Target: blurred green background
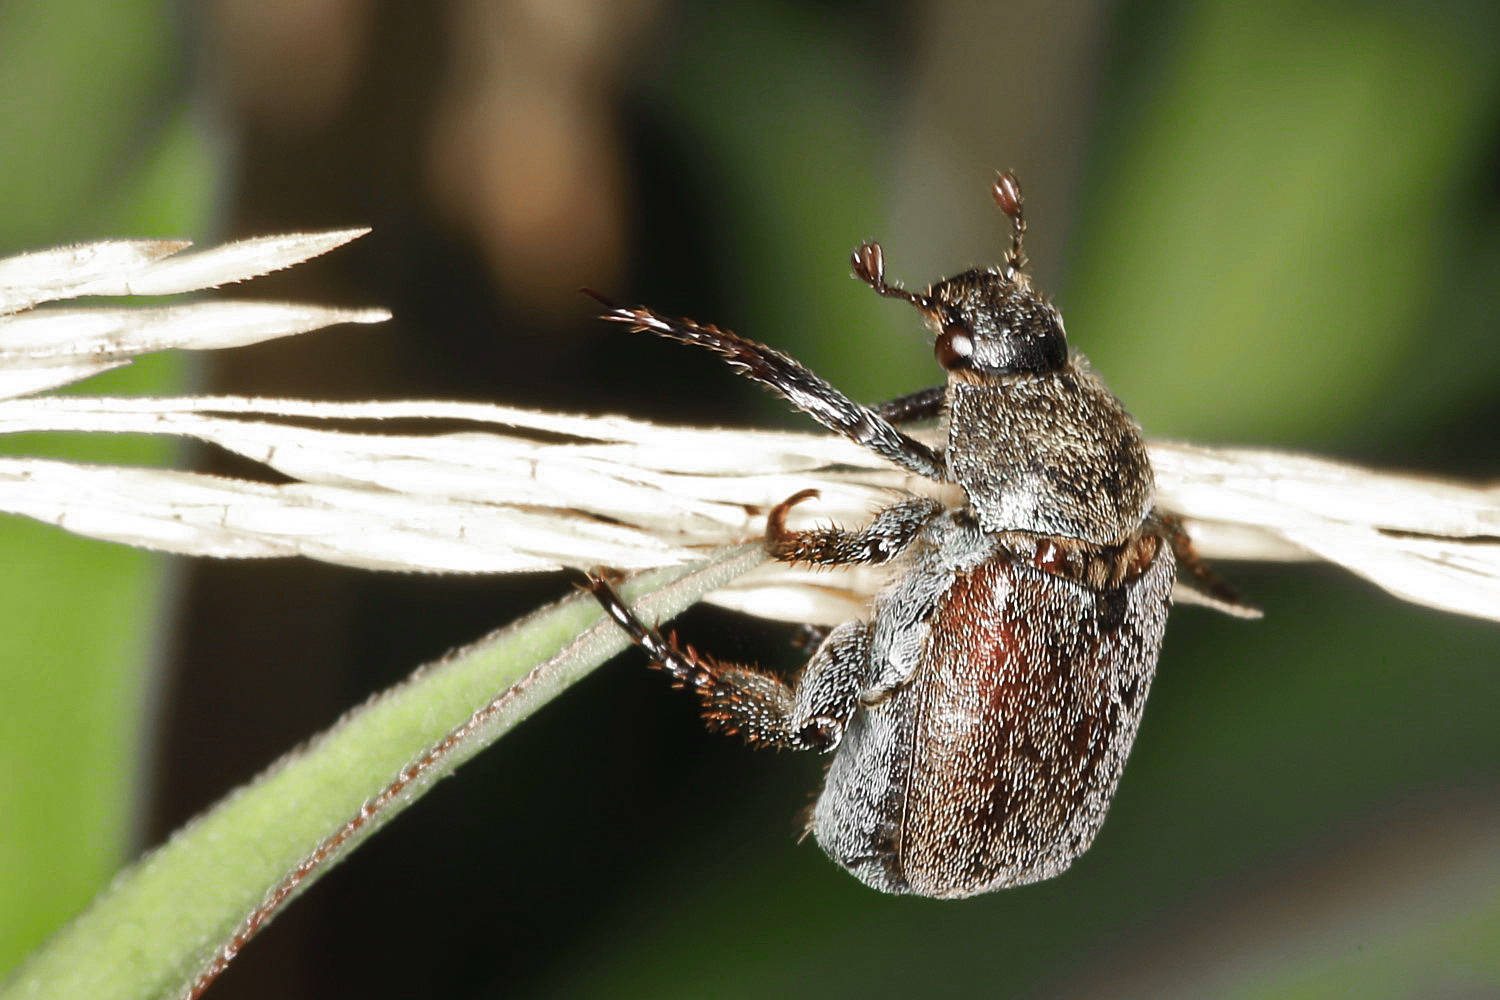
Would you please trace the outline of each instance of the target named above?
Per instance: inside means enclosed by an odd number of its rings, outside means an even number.
[[[84,3],[0,3],[1,253],[108,235],[223,237],[358,223],[377,227],[363,245],[237,293],[389,306],[398,319],[381,333],[340,331],[230,353],[189,370],[179,360],[143,367],[89,391],[215,390],[344,398],[447,396],[698,421],[806,424],[705,357],[603,328],[574,290],[583,284],[772,341],[861,399],[889,398],[936,380],[927,345],[907,312],[848,279],[847,252],[862,239],[882,239],[891,275],[915,286],[999,256],[1005,233],[986,191],[995,167],[1014,168],[1026,186],[1033,270],[1067,315],[1069,333],[1154,436],[1303,449],[1389,467],[1494,480],[1500,452],[1500,18],[1492,3],[740,3],[581,0],[567,7],[496,2]],[[299,901],[232,966],[209,996],[570,996],[1482,997],[1500,995],[1500,629],[1404,605],[1329,567],[1222,565],[1268,614],[1251,624],[1188,608],[1176,613],[1136,752],[1101,838],[1064,878],[958,904],[879,897],[792,838],[820,762],[755,753],[700,731],[688,703],[630,658],[582,686],[436,792]],[[304,564],[188,566],[80,541],[30,523],[0,523],[0,561],[0,970],[11,966],[129,859],[374,689],[564,589],[563,581],[413,580]],[[795,668],[785,631],[704,611],[681,625],[700,647]],[[6,442],[130,462],[167,459],[159,442]],[[208,469],[251,472],[210,454],[195,456]]]

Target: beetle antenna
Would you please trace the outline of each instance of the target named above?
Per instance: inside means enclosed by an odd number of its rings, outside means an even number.
[[[884,276],[883,250],[879,243],[869,242],[861,245],[851,254],[851,264],[855,275],[883,297],[903,299],[924,312],[932,312],[935,308],[933,301],[926,296],[915,294],[896,284],[888,283]]]
[[[1012,236],[1011,245],[1005,256],[1006,277],[1011,278],[1026,268],[1028,261],[1023,250],[1023,238],[1026,231],[1026,224],[1022,208],[1023,202],[1019,181],[1012,172],[999,173],[992,189],[992,195],[997,205],[1012,222]]]

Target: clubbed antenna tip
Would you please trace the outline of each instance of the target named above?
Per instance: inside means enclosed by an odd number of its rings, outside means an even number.
[[[1026,227],[1023,211],[1023,199],[1019,181],[1012,172],[1007,171],[998,174],[992,189],[992,195],[997,205],[1012,222],[1012,242],[1005,258],[1006,270],[1012,275],[1025,269],[1028,262],[1023,250],[1023,239]]]

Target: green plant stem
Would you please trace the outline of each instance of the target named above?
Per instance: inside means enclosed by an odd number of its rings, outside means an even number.
[[[377,696],[174,834],[166,843],[124,871],[84,912],[28,958],[0,991],[0,1000],[87,997],[93,1000],[195,995],[276,912],[358,844],[464,762],[623,648],[627,640],[586,594],[572,595],[420,670],[400,686]],[[620,588],[649,618],[668,618],[766,559],[760,545],[733,548],[704,563],[648,573]]]

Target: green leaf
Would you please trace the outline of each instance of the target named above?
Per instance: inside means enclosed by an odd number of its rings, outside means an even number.
[[[157,555],[72,537],[42,525],[8,519],[0,527],[0,602],[6,626],[0,632],[0,761],[0,937],[0,976],[104,885],[130,851],[155,690],[167,561]],[[211,213],[217,164],[182,96],[181,53],[169,4],[154,0],[102,5],[81,0],[15,0],[0,17],[0,122],[4,122],[7,155],[0,158],[0,185],[7,197],[0,223],[0,255],[81,239],[129,234],[179,236],[200,232]],[[114,463],[164,464],[176,451],[170,442],[141,438],[7,437],[0,451]],[[184,382],[185,365],[179,356],[156,356],[88,383],[94,392],[165,393]]]
[[[86,997],[95,1000],[154,997],[186,988],[278,888],[299,893],[353,847],[423,795],[428,788],[620,650],[628,642],[621,628],[604,619],[590,596],[577,593],[416,672],[407,682],[374,698],[179,831],[162,846],[129,868],[81,915],[28,960],[0,991],[0,1000]],[[732,549],[705,563],[650,573],[620,588],[627,600],[652,590],[637,606],[648,619],[673,615],[766,558],[760,545]],[[295,886],[287,878],[309,857],[319,861]]]

